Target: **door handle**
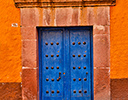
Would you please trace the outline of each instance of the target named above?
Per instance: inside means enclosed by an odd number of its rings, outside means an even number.
[[[58,81],[61,79],[61,72],[59,72],[59,78],[57,78],[57,82]]]
[[[61,79],[61,72],[59,72],[59,79]]]

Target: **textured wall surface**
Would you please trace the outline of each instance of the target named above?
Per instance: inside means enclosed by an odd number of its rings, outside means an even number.
[[[21,42],[20,23],[20,9],[15,8],[13,0],[0,0],[0,92],[0,97],[4,98],[6,100],[8,95],[8,97],[21,99],[21,83],[20,85],[21,79],[20,73],[21,71]],[[127,68],[128,62],[128,32],[127,34],[128,28],[128,1],[126,0],[117,0],[117,5],[113,7],[111,7],[111,14],[110,18],[111,30],[110,38],[111,44],[111,48],[110,52],[111,58],[111,92],[112,98],[116,100],[117,99],[128,98],[128,89],[127,85],[128,81],[126,78],[128,78],[128,66]],[[86,17],[84,13],[83,13],[81,18],[82,22],[80,23],[84,23],[88,21],[82,18]],[[18,27],[12,27],[11,24],[14,23],[18,23]],[[74,14],[78,13],[77,10],[74,10]],[[45,20],[49,20],[48,16]],[[41,21],[44,18],[40,18]],[[50,13],[46,11],[45,13]],[[76,25],[75,21],[73,21]],[[7,94],[6,96],[5,94],[6,92]],[[41,22],[40,20],[39,25]]]
[[[128,79],[112,79],[111,82],[111,91],[112,89],[111,94],[112,100],[128,100]]]
[[[111,20],[111,35],[110,39],[111,43],[111,52],[110,50],[111,54],[111,78],[128,78],[128,9],[127,11],[128,7],[128,0],[117,0],[117,5],[113,7],[111,7],[111,18],[110,16]]]
[[[20,25],[20,9],[15,8],[13,0],[0,0],[0,82],[21,82],[20,71],[21,73],[21,42]],[[11,24],[14,23],[18,23],[18,27],[12,27]]]
[[[0,83],[0,100],[22,100],[21,87],[21,83],[16,82],[18,83],[14,82],[10,82],[6,83]]]
[[[21,80],[20,74],[21,68],[21,44],[20,25],[20,10],[16,8],[15,8],[13,0],[8,0],[6,1],[0,0],[0,9],[2,9],[0,13],[0,22],[1,20],[0,27],[0,66],[0,82],[20,82]],[[128,23],[128,14],[126,9],[128,9],[128,1],[118,0],[117,1],[117,5],[113,7],[111,7],[111,78],[128,78],[128,74],[127,73],[128,69],[127,64],[128,66],[128,58],[127,60],[128,54],[128,36],[127,32],[128,28],[127,29]],[[12,22],[13,23],[18,23],[18,27],[11,27]]]
[[[128,0],[117,0],[116,5],[117,6],[111,7],[110,13],[111,11],[110,22],[111,22],[110,29],[110,40],[111,46],[110,44],[111,51],[110,49],[111,61],[111,67],[110,65],[111,71],[111,96],[112,100],[127,100],[128,98],[128,9]]]

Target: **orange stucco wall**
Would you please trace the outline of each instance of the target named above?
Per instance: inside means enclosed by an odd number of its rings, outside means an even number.
[[[0,82],[21,82],[21,78],[20,74],[21,70],[21,43],[20,24],[20,9],[15,8],[13,0],[0,0]],[[128,78],[128,32],[127,34],[128,30],[128,1],[126,0],[117,0],[117,5],[113,7],[111,7],[111,35],[110,39],[111,43],[111,52],[110,50],[111,58],[111,78]],[[18,27],[12,27],[11,24],[13,23],[17,23],[18,25]]]
[[[20,10],[16,8],[15,8],[13,0],[0,0],[0,82],[21,82],[20,71],[21,73],[21,42],[20,25]],[[12,27],[11,24],[14,23],[18,23],[18,27]]]
[[[111,58],[111,78],[128,78],[128,0],[117,0],[117,5],[115,7],[111,7],[111,17],[110,15],[111,19],[111,32],[110,30],[111,34],[110,40],[111,44],[111,52],[110,50]]]

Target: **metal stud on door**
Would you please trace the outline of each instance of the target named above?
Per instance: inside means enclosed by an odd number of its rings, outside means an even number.
[[[93,94],[92,89],[93,91],[92,85],[93,81],[92,80],[93,71],[92,68],[90,54],[91,56],[91,35],[90,37],[91,32],[89,27],[85,28],[85,27],[78,28],[72,27],[74,28],[40,28],[39,31],[39,58],[39,74],[40,80],[39,78],[40,84],[40,100],[92,100]]]

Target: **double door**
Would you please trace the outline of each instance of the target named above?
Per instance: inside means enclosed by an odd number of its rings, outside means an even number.
[[[39,33],[39,88],[40,100],[92,100],[93,94],[93,74],[92,59],[92,55],[91,48],[92,50],[91,44],[92,40],[91,39],[91,31],[90,27],[73,27],[69,28],[40,28],[38,29]]]

